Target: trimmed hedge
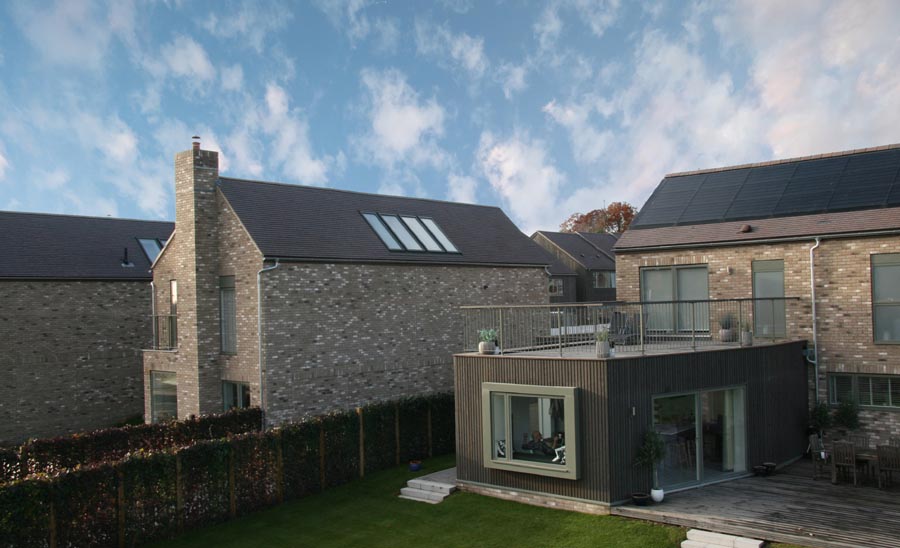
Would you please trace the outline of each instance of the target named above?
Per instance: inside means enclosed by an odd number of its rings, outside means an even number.
[[[224,438],[228,436],[260,430],[262,415],[258,408],[249,408],[180,421],[155,424],[145,424],[104,429],[65,437],[30,440],[16,450],[4,449],[0,453],[0,483],[12,481],[31,474],[47,473],[51,474],[83,466],[120,460],[130,453],[139,451],[156,452],[179,446],[189,445],[199,440]]]
[[[125,442],[121,432],[104,432],[87,443],[31,444],[29,454],[33,462],[53,463],[57,472],[35,475],[0,486],[0,547],[81,547],[132,546],[174,537],[177,533],[226,520],[348,482],[372,471],[391,467],[399,460],[443,453],[453,435],[453,395],[442,394],[369,406],[353,412],[335,413],[263,432],[231,433],[235,421],[224,424],[202,419],[164,425],[161,436],[150,438],[154,443],[228,434],[227,439],[202,440],[180,448],[165,447],[153,452],[137,451],[121,458],[117,448]],[[106,452],[111,461],[66,469],[79,459]]]

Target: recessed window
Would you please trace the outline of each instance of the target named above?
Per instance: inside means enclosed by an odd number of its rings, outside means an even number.
[[[138,241],[148,259],[151,263],[155,260],[164,245],[165,242],[157,239],[151,239],[139,238]]]
[[[593,288],[615,288],[616,284],[615,271],[593,271]]]
[[[460,253],[457,249],[432,219],[409,215],[401,215],[369,213],[361,213],[367,222],[376,233],[388,249],[392,251],[406,251],[440,253]]]
[[[849,401],[856,401],[861,407],[900,408],[900,376],[832,374],[829,378],[829,401],[833,406]]]
[[[754,335],[761,338],[766,337],[783,337],[786,332],[786,325],[784,279],[784,260],[753,260],[752,265],[752,280],[754,303]],[[760,299],[773,299],[771,300],[758,300]]]
[[[220,295],[220,317],[221,353],[236,354],[236,312],[235,289],[235,280],[234,276],[221,276],[219,281]]]
[[[175,372],[155,371],[150,371],[151,397],[151,421],[155,423],[165,421],[177,419],[177,376]]]
[[[880,254],[872,255],[872,296],[874,341],[880,343],[900,343],[900,253]]]
[[[482,383],[483,454],[485,467],[570,479],[578,479],[577,389],[573,387],[536,386],[497,383]]]
[[[391,250],[402,250],[403,248],[379,218],[377,215],[370,213],[364,213],[363,216],[385,245]]]
[[[549,295],[559,297],[564,295],[564,287],[563,280],[558,278],[554,278],[549,280]]]
[[[247,408],[251,406],[250,395],[250,389],[248,384],[244,383],[228,381],[223,381],[222,385],[223,389],[223,410],[227,411],[234,408]]]

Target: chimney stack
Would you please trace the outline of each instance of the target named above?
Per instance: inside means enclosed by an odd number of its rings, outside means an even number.
[[[196,136],[192,136],[192,147],[194,151],[199,151],[200,149],[200,137],[195,135]]]

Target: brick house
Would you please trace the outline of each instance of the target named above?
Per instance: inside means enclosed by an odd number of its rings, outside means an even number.
[[[176,230],[154,265],[154,347],[144,352],[145,416],[148,421],[216,412],[232,406],[262,405],[269,424],[375,401],[452,388],[452,353],[460,347],[464,330],[480,326],[464,326],[458,306],[476,303],[548,302],[546,278],[547,257],[498,208],[219,177],[217,153],[203,150],[196,146],[175,156]]]
[[[817,343],[810,364],[810,401],[825,401],[834,406],[851,397],[859,402],[861,423],[877,442],[900,434],[900,228],[900,145],[889,146],[754,164],[666,175],[616,246],[618,298],[630,301],[651,301],[761,297],[799,297],[801,305],[752,310],[755,338],[784,335]],[[814,291],[809,281],[815,276]]]
[[[173,223],[12,212],[0,212],[0,342],[0,367],[4,372],[4,398],[0,400],[0,443],[18,443],[29,437],[47,437],[104,427],[142,413],[143,401],[141,349],[149,343],[150,263],[173,230]]]
[[[566,233],[546,231],[538,231],[531,236],[532,240],[550,253],[563,265],[575,273],[574,279],[568,279],[569,284],[574,283],[575,296],[562,302],[603,302],[616,300],[616,263],[614,246],[618,238],[616,234],[579,232],[575,233]],[[561,285],[566,282],[556,282]]]

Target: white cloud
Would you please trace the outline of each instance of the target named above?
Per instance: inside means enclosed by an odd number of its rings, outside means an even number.
[[[579,164],[586,165],[593,164],[601,160],[613,138],[613,132],[607,129],[601,130],[596,129],[590,122],[590,118],[595,109],[600,109],[604,108],[604,103],[589,96],[587,103],[581,104],[558,105],[554,100],[543,106],[543,112],[547,113],[555,122],[568,129],[575,159]]]
[[[38,187],[47,190],[59,190],[68,184],[70,180],[70,176],[66,170],[61,168],[57,168],[50,171],[38,169],[32,177]]]
[[[240,64],[235,64],[235,65],[221,69],[220,74],[222,88],[231,91],[238,91],[242,89],[243,85],[243,70]]]
[[[327,182],[327,174],[331,158],[318,158],[313,154],[309,138],[309,129],[306,121],[290,108],[290,100],[286,90],[275,84],[268,84],[266,91],[265,100],[267,112],[264,121],[264,129],[274,140],[271,151],[273,161],[280,164],[282,172],[293,179],[304,184],[323,184]]]
[[[441,4],[447,9],[459,14],[464,14],[471,10],[474,4],[473,0],[440,0],[440,4]]]
[[[215,11],[210,11],[201,22],[202,26],[213,35],[225,39],[237,39],[237,43],[246,45],[254,49],[258,53],[262,53],[266,39],[286,27],[293,17],[288,5],[280,2],[252,2],[245,0],[235,6],[233,2],[229,7],[220,8],[221,13],[227,13],[227,16],[220,17]]]
[[[162,60],[172,74],[196,81],[206,82],[215,78],[215,70],[204,48],[190,37],[179,35],[171,42],[163,46],[161,50]]]
[[[594,34],[598,37],[602,36],[609,27],[616,21],[620,7],[620,0],[571,0],[571,3],[575,10],[580,20],[586,24]]]
[[[9,162],[6,157],[4,148],[2,142],[0,142],[0,181],[4,181],[6,173],[10,166]]]
[[[437,139],[442,136],[445,113],[435,98],[422,100],[417,92],[407,83],[406,78],[400,71],[390,69],[383,71],[364,69],[361,74],[361,79],[368,96],[367,101],[370,130],[359,141],[360,148],[364,156],[382,166],[390,168],[399,163],[439,166],[446,162],[448,156],[437,144]]]
[[[453,174],[448,175],[448,184],[447,199],[455,202],[468,203],[477,203],[476,197],[477,181],[471,177]]]
[[[533,26],[535,34],[538,38],[539,48],[542,52],[548,51],[555,47],[558,38],[562,29],[562,22],[559,16],[556,5],[550,4],[545,7],[540,16]]]
[[[14,6],[14,12],[25,36],[34,48],[38,50],[47,61],[56,64],[78,66],[96,70],[101,67],[111,38],[110,24],[102,18],[104,8],[95,3],[82,0],[60,0],[42,9],[30,3],[19,3]]]
[[[557,169],[548,156],[546,144],[523,133],[516,133],[505,139],[497,139],[491,132],[484,132],[481,136],[476,158],[477,163],[494,190],[498,193],[523,231],[529,233],[539,229],[557,225],[561,216],[565,215],[558,202],[559,191],[565,182],[565,176]]]
[[[446,25],[436,25],[421,19],[417,19],[415,25],[415,34],[417,49],[419,54],[447,60],[451,67],[465,70],[472,78],[480,78],[488,68],[489,62],[484,52],[484,40],[480,37],[473,37],[465,33],[454,34]]]
[[[353,48],[364,40],[373,36],[376,42],[376,48],[383,52],[392,52],[396,47],[399,37],[399,27],[396,19],[376,16],[372,17],[366,12],[370,9],[379,9],[384,7],[385,2],[373,2],[369,0],[315,0],[314,4],[324,13],[331,24],[346,36]]]
[[[371,24],[374,31],[375,49],[381,53],[395,53],[400,42],[401,32],[397,18],[378,18]]]
[[[508,64],[503,64],[500,69],[501,86],[503,90],[504,95],[507,99],[511,99],[514,95],[520,92],[527,88],[526,77],[528,72],[528,68],[527,64],[518,65]]]

